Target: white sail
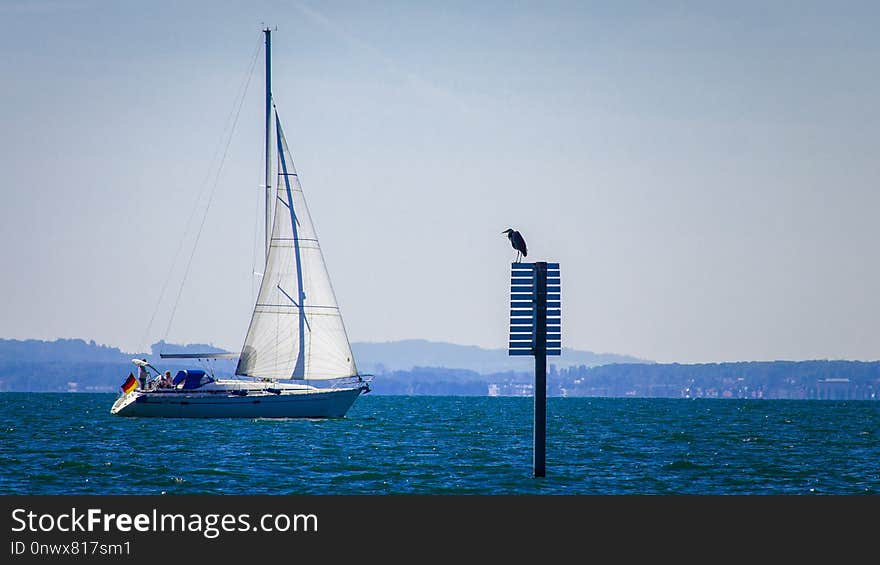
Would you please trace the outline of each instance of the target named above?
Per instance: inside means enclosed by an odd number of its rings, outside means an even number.
[[[344,325],[300,183],[277,115],[275,117],[278,152],[277,196],[271,237],[263,279],[247,335],[242,349],[236,375],[275,379],[331,379],[356,375],[357,371]]]

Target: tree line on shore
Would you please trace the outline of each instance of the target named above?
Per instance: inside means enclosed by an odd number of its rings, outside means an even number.
[[[880,399],[880,361],[822,360],[794,361],[758,361],[696,364],[622,363],[557,367],[551,360],[548,372],[548,395],[555,396],[725,398],[856,399]],[[119,392],[119,387],[133,367],[129,358],[147,354],[127,354],[118,349],[77,340],[59,340],[52,342],[0,340],[0,391],[39,392]],[[534,373],[526,371],[477,372],[471,369],[415,366],[407,369],[377,372],[373,381],[374,394],[506,396],[531,396]],[[229,374],[234,368],[234,362],[225,360],[215,367],[220,374]],[[194,366],[187,359],[161,367],[173,370]],[[210,346],[193,345],[204,352]],[[161,343],[154,346],[175,347]]]

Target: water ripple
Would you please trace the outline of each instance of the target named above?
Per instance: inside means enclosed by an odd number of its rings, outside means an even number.
[[[460,494],[875,494],[880,493],[880,442],[875,441],[880,424],[880,403],[868,401],[801,401],[551,398],[548,405],[547,478],[532,478],[532,398],[366,396],[359,399],[344,420],[176,420],[119,418],[108,414],[114,395],[1,393],[0,406],[0,493],[49,494]]]

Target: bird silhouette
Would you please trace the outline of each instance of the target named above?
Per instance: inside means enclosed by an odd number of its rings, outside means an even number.
[[[521,257],[527,256],[527,247],[524,239],[518,231],[509,228],[501,233],[503,234],[507,234],[512,246],[517,252],[517,256],[514,262],[520,262]]]

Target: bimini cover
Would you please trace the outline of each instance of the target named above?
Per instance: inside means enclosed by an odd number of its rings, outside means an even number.
[[[183,384],[182,389],[194,389],[213,381],[214,379],[208,375],[202,370],[179,370],[172,382],[176,386],[182,382]]]

